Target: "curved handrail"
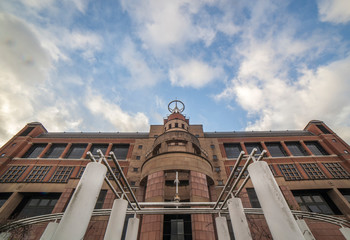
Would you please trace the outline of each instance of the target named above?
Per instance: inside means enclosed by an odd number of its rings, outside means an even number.
[[[56,213],[52,214],[49,214],[31,217],[14,221],[15,222],[8,223],[0,227],[0,232],[12,230],[21,227],[39,223],[59,220],[63,217],[63,213]],[[142,208],[142,210],[137,211],[137,214],[177,214],[181,211],[186,211],[187,214],[214,214],[220,211],[210,208]],[[341,218],[323,214],[302,211],[292,210],[293,215],[297,218],[306,218],[325,222],[337,225],[341,227],[350,227],[350,221]],[[261,208],[245,208],[244,211],[246,214],[257,215],[262,215],[263,213]],[[111,209],[102,209],[98,210],[94,210],[92,216],[109,216],[111,212]],[[221,214],[228,213],[228,209],[222,209],[220,212]],[[129,208],[127,212],[129,214],[133,214],[136,212]]]

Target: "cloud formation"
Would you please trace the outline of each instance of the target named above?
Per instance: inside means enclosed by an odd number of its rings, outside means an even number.
[[[319,0],[317,1],[318,5],[319,13],[321,21],[328,22],[330,22],[338,24],[343,23],[341,24],[348,23],[350,20],[350,1],[346,0]]]

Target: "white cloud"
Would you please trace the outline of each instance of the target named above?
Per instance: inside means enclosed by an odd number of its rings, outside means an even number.
[[[328,22],[336,23],[337,24],[342,23],[346,23],[350,21],[350,1],[348,0],[318,0],[317,3],[318,3],[318,7],[320,18],[321,21]]]
[[[114,103],[103,98],[103,96],[95,92],[88,88],[85,103],[86,107],[90,110],[93,115],[101,117],[106,120],[110,123],[115,127],[115,131],[148,131],[149,129],[149,121],[147,117],[144,113],[139,112],[135,114],[130,114],[122,110],[120,106]],[[89,97],[93,95],[93,99]]]
[[[222,74],[222,70],[220,68],[212,67],[205,63],[197,60],[192,59],[192,60],[183,63],[178,67],[174,68],[169,71],[169,77],[172,85],[184,87],[189,87],[200,88],[208,84],[218,78]]]
[[[121,48],[117,58],[116,62],[126,68],[129,74],[130,74],[130,78],[126,78],[128,85],[134,88],[141,88],[147,86],[154,86],[159,80],[160,82],[161,74],[157,68],[151,69],[150,63],[141,52],[138,51],[134,43],[131,39],[127,38],[124,42],[123,46]]]

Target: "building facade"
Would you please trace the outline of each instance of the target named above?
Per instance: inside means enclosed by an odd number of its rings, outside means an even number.
[[[37,122],[29,123],[0,149],[0,220],[2,226],[24,218],[64,212],[89,161],[87,155],[89,151],[96,156],[98,148],[104,153],[117,177],[121,177],[109,155],[110,151],[114,153],[139,203],[143,203],[146,209],[148,203],[174,203],[216,202],[242,150],[247,156],[255,147],[259,155],[264,149],[268,152],[263,159],[269,166],[280,189],[290,208],[295,211],[301,211],[330,216],[326,222],[317,218],[304,218],[315,239],[345,239],[337,224],[332,222],[331,217],[350,221],[350,147],[322,121],[310,121],[302,131],[203,132],[203,125],[190,124],[190,120],[182,114],[182,110],[176,105],[161,125],[151,125],[148,133],[94,132],[48,132],[42,124]],[[180,214],[139,214],[140,224],[137,239],[218,239],[215,221],[216,213],[185,214],[183,210]],[[253,239],[272,239],[263,214],[246,214]],[[103,239],[109,216],[101,214],[92,217],[84,239]],[[49,221],[44,221],[28,225],[20,230],[11,230],[13,235],[20,234],[25,239],[40,239]],[[252,184],[249,180],[238,196],[242,201],[244,209],[261,208]],[[94,209],[111,209],[115,197],[113,191],[104,183]],[[233,175],[238,176],[246,160],[243,159]],[[241,183],[248,172],[243,172]],[[176,175],[179,182],[174,182]],[[112,179],[109,173],[106,178]],[[112,182],[117,190],[116,184]]]

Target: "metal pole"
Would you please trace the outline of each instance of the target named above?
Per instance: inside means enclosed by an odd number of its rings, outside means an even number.
[[[94,162],[90,162],[87,166],[77,186],[75,191],[63,216],[59,224],[55,233],[52,238],[54,240],[78,240],[83,239],[88,226],[97,200],[107,171],[106,167],[102,164]]]
[[[254,188],[263,211],[266,220],[274,240],[282,239],[285,240],[304,240],[303,234],[301,232],[292,214],[290,209],[281,192],[277,183],[273,176],[271,171],[266,162],[261,161],[250,164],[248,168]]]

